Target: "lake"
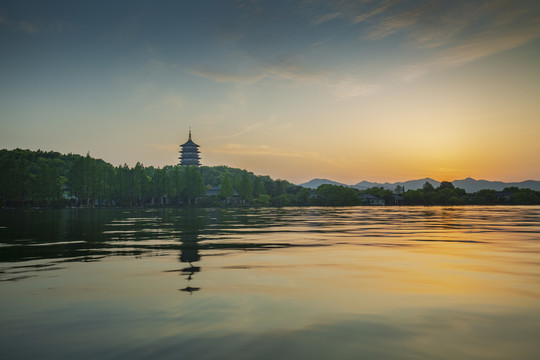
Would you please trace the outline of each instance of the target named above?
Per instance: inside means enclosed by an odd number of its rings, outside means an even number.
[[[540,207],[470,207],[368,207],[326,208],[120,209],[0,210],[0,345],[3,359],[26,358],[247,359],[539,359],[540,346]]]

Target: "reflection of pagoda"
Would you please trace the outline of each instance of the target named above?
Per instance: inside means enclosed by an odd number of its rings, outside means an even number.
[[[194,263],[200,262],[201,258],[199,251],[198,237],[201,232],[203,232],[206,226],[206,210],[190,209],[186,209],[186,211],[182,211],[180,215],[175,222],[175,227],[180,231],[180,235],[179,239],[181,243],[180,257],[179,258],[180,262],[184,264],[189,264],[189,267],[185,267],[180,270],[181,274],[185,276],[188,282],[188,286],[179,290],[192,294],[192,293],[200,290],[200,288],[191,286],[190,283],[196,273],[201,272],[201,267],[193,264]]]
[[[192,141],[191,136],[191,128],[189,131],[189,137],[188,141],[181,145],[180,156],[180,164],[178,164],[182,166],[191,165],[200,166],[199,157],[199,149],[198,151],[199,146]]]

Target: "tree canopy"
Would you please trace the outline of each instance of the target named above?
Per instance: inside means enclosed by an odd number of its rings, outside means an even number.
[[[280,179],[274,180],[267,176],[258,176],[248,171],[224,166],[209,167],[183,166],[168,166],[156,168],[138,163],[132,168],[126,164],[116,167],[100,159],[73,154],[63,155],[57,152],[50,152],[15,149],[11,150],[0,150],[0,207],[54,206],[127,206],[182,205],[216,206],[227,205],[268,206],[349,206],[361,204],[359,195],[368,194],[383,200],[386,204],[423,205],[540,205],[540,191],[511,187],[501,191],[483,190],[470,194],[448,182],[443,181],[436,189],[427,181],[421,189],[405,191],[399,186],[394,191],[377,187],[361,191],[343,186],[325,184],[314,190],[301,187]],[[214,196],[207,196],[207,189],[221,186],[219,193]]]

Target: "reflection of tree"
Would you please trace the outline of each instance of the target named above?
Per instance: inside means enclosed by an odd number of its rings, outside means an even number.
[[[195,274],[201,271],[200,266],[194,266],[193,263],[199,262],[201,259],[199,252],[198,238],[199,234],[205,230],[206,224],[206,209],[195,208],[181,209],[175,220],[175,227],[180,233],[181,250],[179,259],[181,263],[188,263],[190,267],[181,268],[181,273],[186,276],[188,282],[192,280]],[[180,290],[191,293],[200,290],[200,288],[188,286]]]

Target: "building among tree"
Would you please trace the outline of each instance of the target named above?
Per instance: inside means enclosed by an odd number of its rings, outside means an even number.
[[[191,128],[189,131],[189,137],[188,141],[181,145],[180,156],[180,161],[179,165],[184,166],[189,165],[200,166],[199,147],[200,146],[192,141],[191,134]]]

